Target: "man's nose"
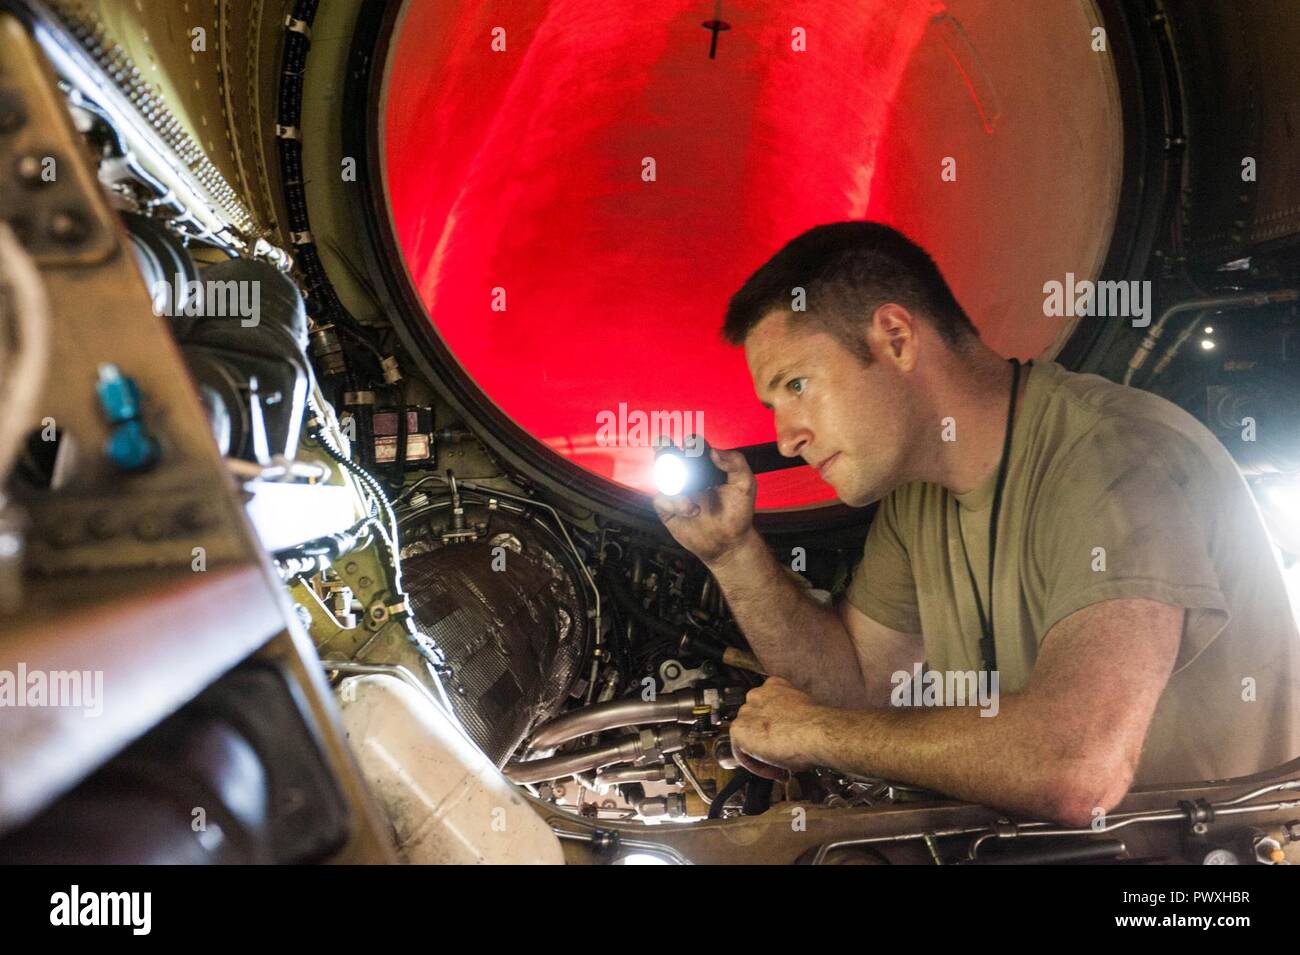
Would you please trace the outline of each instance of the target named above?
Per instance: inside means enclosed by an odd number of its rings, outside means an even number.
[[[778,420],[777,427],[777,443],[781,454],[787,457],[799,457],[812,441],[812,434],[806,427],[798,426],[785,426]]]

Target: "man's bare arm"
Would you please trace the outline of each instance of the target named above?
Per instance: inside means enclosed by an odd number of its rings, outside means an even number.
[[[869,704],[853,640],[837,612],[814,601],[786,572],[769,551],[757,533],[751,530],[745,541],[717,561],[706,564],[722,590],[736,620],[767,673],[783,677],[821,703],[835,707],[855,708]]]
[[[708,565],[722,589],[738,623],[768,674],[780,676],[826,705],[850,708],[887,705],[893,684],[892,675],[899,670],[910,671],[913,663],[924,659],[920,635],[897,632],[874,621],[843,599],[836,608],[827,608],[816,601],[782,568],[755,533],[753,538],[718,562]]]
[[[1184,610],[1147,599],[1117,599],[1091,605],[1060,621],[1046,636],[1028,686],[1018,694],[1001,696],[997,716],[984,718],[976,707],[850,710],[815,707],[810,719],[801,721],[793,748],[815,764],[909,782],[963,799],[1080,826],[1090,823],[1096,810],[1110,811],[1130,789],[1149,725],[1176,658],[1184,622]]]
[[[894,674],[901,671],[912,675],[914,663],[924,663],[924,647],[921,635],[893,630],[879,623],[859,610],[846,599],[842,599],[837,608],[839,616],[851,639],[859,662],[867,706],[888,706],[895,685]]]
[[[920,659],[920,638],[886,629],[843,601],[837,612],[814,601],[773,557],[753,527],[753,506],[757,484],[744,458],[738,451],[710,451],[714,463],[728,474],[727,484],[699,496],[655,497],[654,508],[678,543],[697,556],[715,576],[740,626],[767,672],[784,678],[821,703],[832,706],[854,707],[886,703],[889,677],[898,668],[910,668],[914,659]]]

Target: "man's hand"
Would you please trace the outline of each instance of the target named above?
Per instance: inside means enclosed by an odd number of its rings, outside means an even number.
[[[741,452],[711,449],[710,454],[714,464],[727,473],[727,484],[694,495],[656,496],[653,501],[656,512],[676,541],[707,565],[722,559],[740,547],[753,532],[753,513],[757,486],[755,478]]]
[[[733,753],[741,764],[756,775],[772,779],[784,779],[788,771],[804,771],[813,765],[807,761],[804,741],[808,732],[816,732],[813,722],[816,714],[821,708],[807,695],[780,677],[770,677],[762,686],[748,691],[745,703],[729,727]]]
[[[1027,686],[1019,692],[1001,694],[996,718],[985,718],[982,710],[972,706],[840,708],[815,704],[779,679],[751,692],[732,730],[732,749],[787,768],[811,764],[862,775],[908,782],[939,793],[1037,819],[1083,828],[1121,802],[1132,784],[1156,706],[1176,661],[1185,624],[1185,608],[1145,598],[1117,598],[1093,603],[1061,619],[1046,634]]]

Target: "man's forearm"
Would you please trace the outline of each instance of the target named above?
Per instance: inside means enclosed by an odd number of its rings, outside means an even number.
[[[756,532],[752,532],[745,542],[721,560],[708,565],[723,592],[737,622],[768,674],[781,676],[827,706],[856,707],[866,705],[862,675],[850,636],[836,613],[811,598],[776,561]]]
[[[1096,798],[1079,800],[1090,779],[1103,771],[1084,764],[1085,758],[1070,741],[1051,738],[1051,731],[1032,711],[1027,697],[1006,695],[995,718],[982,717],[976,707],[956,707],[923,709],[879,708],[860,710],[817,706],[813,719],[800,723],[801,747],[810,762],[854,773],[911,783],[946,795],[1036,817],[1080,824],[1088,823],[1095,808],[1110,809],[1101,803],[1116,801],[1101,794],[1114,788],[1099,784]]]

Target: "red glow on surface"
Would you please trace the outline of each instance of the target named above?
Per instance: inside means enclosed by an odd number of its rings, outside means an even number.
[[[684,412],[703,416],[702,434],[723,448],[774,439],[772,420],[754,394],[742,352],[723,343],[718,333],[728,298],[753,269],[790,238],[817,223],[867,217],[877,150],[900,76],[930,14],[931,0],[872,2],[722,3],[718,15],[732,27],[718,36],[716,60],[708,57],[715,3],[669,0],[627,6],[587,0],[457,4],[413,2],[394,42],[385,110],[385,163],[396,233],[410,274],[438,334],[489,399],[538,439],[595,474],[649,492],[651,449],[602,446],[597,433],[603,411]],[[759,507],[796,507],[833,500],[833,491],[808,467],[761,478]],[[642,181],[643,158],[654,157],[656,182]],[[794,28],[805,29],[806,52],[792,50]],[[505,28],[505,52],[491,49],[496,27]],[[492,310],[496,288],[505,289],[505,311]]]

